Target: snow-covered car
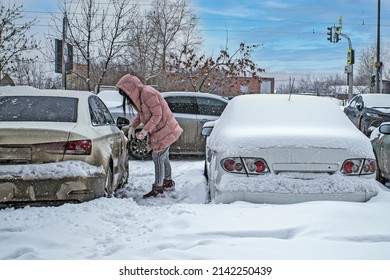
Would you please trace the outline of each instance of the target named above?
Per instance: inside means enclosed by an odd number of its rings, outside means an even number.
[[[119,126],[128,125],[129,121],[124,118],[119,118],[116,125],[112,116],[104,104],[95,94],[87,92],[64,90],[41,90],[30,87],[0,87],[0,207],[27,205],[58,205],[67,202],[81,202],[104,196],[110,197],[116,189],[127,182],[128,174],[127,145],[128,140]]]
[[[377,128],[373,131],[370,138],[377,161],[377,178],[380,182],[385,184],[386,182],[390,181],[390,127],[390,122],[383,123]]]
[[[336,200],[365,202],[377,194],[378,188],[375,178],[376,168],[375,159],[370,142],[349,120],[339,107],[337,103],[330,99],[314,96],[264,94],[238,96],[231,100],[219,119],[205,124],[201,133],[207,137],[205,173],[208,179],[208,184],[211,200],[217,203],[228,203],[236,201],[245,201],[259,203],[291,203],[316,200]]]
[[[206,122],[218,119],[230,100],[214,94],[197,92],[163,92],[162,95],[167,102],[169,107],[182,128],[183,128],[183,132],[177,141],[170,146],[170,154],[175,155],[204,155],[205,151],[206,139],[201,134],[202,127]],[[129,152],[132,157],[138,159],[142,159],[148,157],[149,154],[146,148],[146,141],[133,138],[129,138]],[[142,130],[142,125],[135,130],[138,131]]]
[[[347,115],[357,128],[359,128],[364,134],[368,136],[370,132],[369,129],[372,127],[378,127],[383,122],[390,122],[390,94],[361,94],[354,97],[347,105],[344,109],[345,114]]]

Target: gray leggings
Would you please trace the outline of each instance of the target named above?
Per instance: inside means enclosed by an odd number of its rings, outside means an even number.
[[[163,181],[164,179],[171,180],[171,165],[169,159],[169,147],[157,153],[156,152],[152,152],[152,158],[154,163],[155,169],[155,186],[161,186],[163,185]]]

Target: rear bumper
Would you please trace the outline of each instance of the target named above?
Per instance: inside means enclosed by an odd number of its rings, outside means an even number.
[[[103,196],[104,194],[105,175],[102,168],[98,168],[83,163],[78,165],[73,162],[60,162],[62,163],[50,164],[24,165],[7,166],[3,169],[7,169],[9,173],[5,174],[3,170],[0,173],[0,208],[30,205],[46,205],[44,206],[59,205],[68,202],[81,202],[91,200]],[[72,168],[68,169],[70,164],[82,169],[77,172],[73,172]]]
[[[239,176],[233,176],[230,174],[225,174],[220,182],[216,183],[211,180],[210,185],[212,197],[216,203],[231,203],[235,201],[244,201],[254,203],[287,204],[311,201],[340,201],[363,202],[367,201],[377,194],[379,190],[378,183],[374,178],[366,177],[345,176],[339,174],[331,175],[323,174],[314,179],[299,179],[276,175],[272,174],[247,177]]]
[[[360,202],[366,202],[373,197],[377,195],[377,192],[357,192],[351,193],[325,194],[313,193],[315,194],[308,193],[304,194],[288,193],[270,193],[248,192],[217,192],[213,202],[217,203],[232,203],[238,201],[243,201],[253,203],[276,204],[289,204],[305,202],[312,201],[337,201]]]

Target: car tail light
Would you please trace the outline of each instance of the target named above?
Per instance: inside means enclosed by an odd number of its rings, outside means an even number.
[[[86,155],[90,155],[91,153],[92,148],[92,144],[91,140],[82,140],[80,141],[70,141],[65,144],[65,154],[69,154]]]
[[[364,175],[367,174],[372,174],[376,172],[376,161],[372,159],[366,159],[363,165],[362,172],[360,173]]]
[[[225,159],[223,163],[223,166],[225,170],[231,172],[235,170],[235,167],[234,167],[236,163],[233,159]]]
[[[237,157],[235,158],[226,158],[221,161],[221,164],[224,170],[228,172],[247,174],[254,174],[252,175],[259,174],[270,172],[266,163],[263,159],[253,158],[247,158]]]
[[[341,172],[347,175],[365,175],[372,174],[376,172],[376,163],[374,159],[347,159],[343,164]]]
[[[258,160],[254,162],[254,163],[256,167],[256,171],[257,173],[261,173],[264,172],[267,167],[265,162],[262,160]]]
[[[47,153],[56,154],[80,155],[90,155],[91,153],[92,148],[92,144],[91,140],[81,140],[77,141],[71,141],[61,142],[49,143],[41,144],[37,145],[37,151],[43,151]]]

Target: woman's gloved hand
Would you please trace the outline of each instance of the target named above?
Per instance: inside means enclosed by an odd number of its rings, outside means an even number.
[[[136,138],[140,140],[144,140],[147,135],[148,135],[148,131],[147,131],[143,129],[143,130],[137,133],[136,134]]]

